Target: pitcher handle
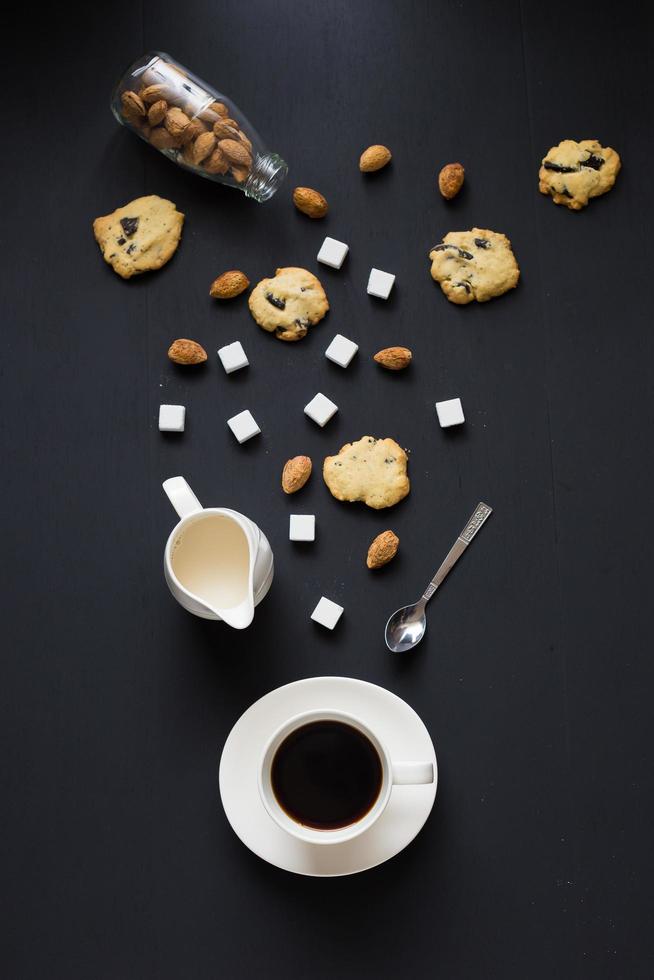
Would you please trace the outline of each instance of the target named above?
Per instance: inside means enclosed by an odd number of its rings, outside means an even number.
[[[163,482],[162,486],[172,505],[180,518],[184,518],[190,514],[202,510],[202,506],[185,479],[180,476],[170,478]]]

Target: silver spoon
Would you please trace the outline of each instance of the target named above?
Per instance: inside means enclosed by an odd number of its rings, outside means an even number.
[[[485,503],[480,502],[420,599],[415,603],[401,608],[392,614],[386,625],[385,634],[386,645],[391,652],[403,653],[416,646],[424,636],[427,625],[425,611],[425,606],[492,512],[492,508]]]

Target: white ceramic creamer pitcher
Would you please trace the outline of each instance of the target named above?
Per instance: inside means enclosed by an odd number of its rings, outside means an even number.
[[[168,538],[164,555],[164,571],[167,584],[174,597],[186,610],[202,618],[220,620],[237,629],[244,629],[252,622],[255,607],[267,594],[273,579],[273,555],[267,538],[253,522],[238,512],[225,508],[203,508],[185,479],[180,476],[165,480],[163,488],[180,519]]]

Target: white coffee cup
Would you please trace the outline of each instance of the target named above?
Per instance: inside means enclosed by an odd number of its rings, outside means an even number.
[[[377,735],[362,721],[350,713],[334,709],[318,709],[296,715],[284,722],[269,739],[262,754],[258,772],[258,783],[261,799],[269,815],[279,827],[300,841],[318,844],[336,844],[351,840],[370,829],[382,815],[390,799],[393,786],[404,785],[430,784],[434,782],[434,767],[432,762],[394,761]],[[300,727],[318,721],[337,721],[357,729],[371,742],[378,755],[382,770],[381,788],[373,805],[359,820],[338,829],[324,830],[304,825],[293,819],[278,803],[273,789],[271,776],[273,761],[278,748],[291,733]]]

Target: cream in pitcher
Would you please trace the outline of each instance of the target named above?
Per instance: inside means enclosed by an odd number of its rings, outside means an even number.
[[[273,575],[273,557],[267,538],[252,521],[235,511],[225,508],[203,508],[186,481],[180,476],[164,481],[163,488],[181,519],[169,537],[164,554],[164,570],[167,583],[174,597],[189,611],[204,618],[222,620],[237,629],[243,629],[252,622],[255,607],[269,591]]]

